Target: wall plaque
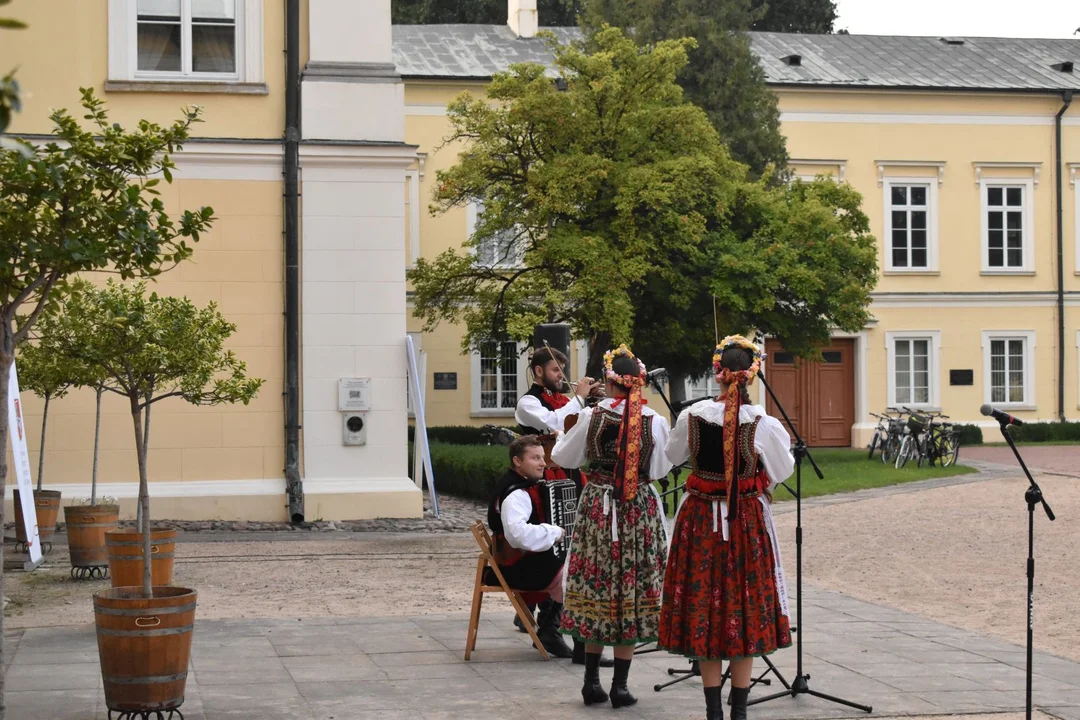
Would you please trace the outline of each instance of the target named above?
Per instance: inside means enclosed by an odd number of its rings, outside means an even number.
[[[961,370],[950,370],[950,385],[955,386],[969,386],[973,385],[973,370],[969,369],[965,369]]]
[[[457,390],[457,372],[434,372],[434,390]]]

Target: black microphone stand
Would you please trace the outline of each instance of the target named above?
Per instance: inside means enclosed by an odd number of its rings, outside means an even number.
[[[1025,500],[1028,512],[1028,553],[1026,569],[1027,575],[1027,626],[1026,649],[1026,719],[1031,720],[1033,708],[1032,703],[1033,647],[1034,601],[1034,512],[1036,504],[1041,504],[1049,520],[1053,521],[1057,518],[1043,496],[1041,488],[1034,480],[1022,458],[1009,432],[1010,425],[1008,421],[999,420],[1000,431],[1011,449],[1029,482],[1029,486],[1025,492]]]
[[[818,478],[823,479],[823,474],[811,455],[804,441],[791,421],[773,390],[766,380],[763,372],[759,371],[758,376],[796,440],[793,450],[795,461],[796,489],[792,490],[786,482],[780,483],[796,499],[796,552],[797,562],[796,571],[797,605],[796,626],[791,629],[796,636],[797,668],[796,676],[789,687],[785,681],[786,690],[778,693],[749,701],[747,705],[759,704],[785,696],[794,697],[801,694],[806,694],[868,712],[872,712],[872,707],[819,692],[810,688],[808,682],[811,676],[803,671],[803,634],[802,541],[801,496],[802,460],[808,459]]]

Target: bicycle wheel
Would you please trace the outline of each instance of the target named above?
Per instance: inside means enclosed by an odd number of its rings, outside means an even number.
[[[879,443],[879,435],[876,431],[871,442],[869,449],[868,460],[872,460]]]
[[[928,462],[930,461],[930,454],[932,451],[932,447],[930,443],[924,441],[919,443],[917,440],[916,444],[917,462],[917,466],[921,468]]]
[[[881,453],[881,460],[883,464],[888,465],[892,463],[895,459],[899,448],[899,441],[894,435],[888,435],[882,444]]]
[[[897,469],[904,467],[908,461],[908,457],[911,451],[911,445],[912,445],[910,436],[906,436],[901,443],[900,448],[897,454],[894,466]]]
[[[956,463],[958,459],[959,447],[959,442],[958,437],[954,434],[948,434],[943,439],[943,446],[941,456],[940,454],[942,467],[948,467]]]

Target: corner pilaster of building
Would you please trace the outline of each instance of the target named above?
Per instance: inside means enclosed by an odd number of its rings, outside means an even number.
[[[422,515],[422,493],[407,476],[406,311],[404,266],[406,169],[416,158],[416,148],[404,143],[404,87],[391,59],[390,0],[310,0],[310,58],[302,76],[302,140],[300,155],[303,204],[301,262],[304,485],[307,513],[312,519],[359,519],[377,517],[418,517]],[[339,407],[339,379],[370,379],[369,409],[358,413],[363,418],[367,441],[362,445],[344,445],[345,419]]]

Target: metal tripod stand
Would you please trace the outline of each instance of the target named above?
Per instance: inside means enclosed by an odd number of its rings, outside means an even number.
[[[796,625],[800,631],[796,633],[797,667],[795,678],[785,691],[748,701],[747,705],[759,704],[783,697],[794,697],[802,694],[806,694],[867,712],[872,712],[872,707],[813,690],[809,686],[810,675],[804,672],[803,659],[803,625],[802,616],[803,612],[801,491],[802,461],[808,458],[818,478],[823,479],[823,474],[811,456],[806,445],[788,416],[773,390],[766,380],[763,372],[759,372],[758,377],[763,384],[796,440],[793,450],[796,470],[796,489],[792,490],[786,482],[782,484],[796,499],[796,578],[797,606]]]

